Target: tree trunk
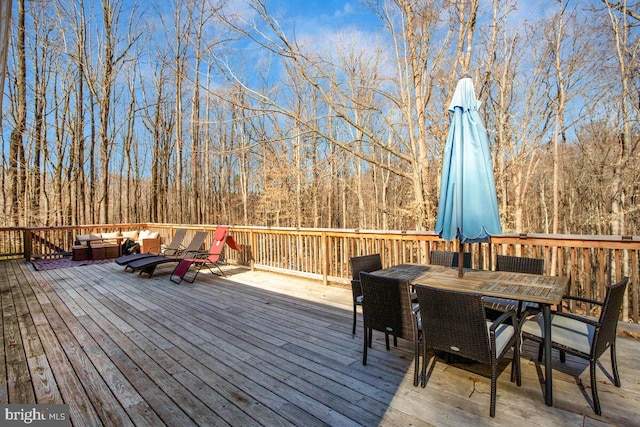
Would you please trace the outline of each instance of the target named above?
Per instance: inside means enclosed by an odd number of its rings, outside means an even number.
[[[18,0],[17,33],[16,54],[17,58],[16,65],[16,78],[17,92],[15,118],[15,126],[11,132],[10,137],[8,172],[8,178],[10,187],[9,196],[9,209],[8,216],[11,220],[12,225],[16,226],[20,225],[21,208],[20,197],[24,191],[24,182],[23,177],[25,173],[24,168],[25,163],[24,156],[23,136],[26,130],[26,113],[27,109],[26,90],[26,62],[25,39],[25,0]]]

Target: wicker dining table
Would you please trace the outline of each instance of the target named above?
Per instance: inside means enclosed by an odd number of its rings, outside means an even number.
[[[569,278],[510,272],[464,269],[464,275],[459,277],[458,268],[454,268],[434,265],[410,264],[401,264],[373,272],[374,274],[406,280],[412,285],[419,284],[446,289],[471,292],[493,297],[497,297],[521,301],[538,303],[542,310],[544,322],[544,334],[546,338],[544,344],[545,386],[545,403],[549,406],[553,405],[552,383],[551,330],[551,305],[555,305],[560,303],[569,282]]]

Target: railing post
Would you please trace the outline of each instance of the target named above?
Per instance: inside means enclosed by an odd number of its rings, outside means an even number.
[[[631,268],[631,293],[634,297],[631,303],[632,313],[632,318],[634,323],[638,323],[638,317],[639,309],[638,304],[640,301],[638,297],[639,284],[639,280],[638,273],[639,275],[638,258],[638,250],[633,250],[631,254],[631,261],[632,259]],[[628,289],[627,292],[628,295]]]
[[[323,285],[327,286],[328,284],[329,263],[328,248],[328,236],[326,231],[322,231],[321,238],[321,250],[322,264],[321,262],[322,268],[322,279]]]
[[[27,261],[30,261],[32,256],[32,233],[30,229],[24,229],[23,240],[23,255]]]
[[[249,234],[250,250],[249,263],[251,271],[255,271],[254,265],[254,261],[257,257],[257,244],[256,240],[255,231],[253,228],[251,228]]]

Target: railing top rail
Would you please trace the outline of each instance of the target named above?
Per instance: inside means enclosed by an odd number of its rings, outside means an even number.
[[[501,244],[517,244],[559,246],[618,248],[640,249],[640,235],[601,235],[567,234],[517,233],[505,233],[492,237],[492,243]],[[391,230],[323,228],[286,227],[229,225],[232,229],[241,230],[268,231],[298,233],[323,233],[333,235],[363,235],[402,236],[438,238],[437,234],[433,231],[405,230]],[[0,227],[0,232],[29,230],[33,231],[48,230],[66,230],[96,228],[153,227],[164,228],[181,228],[198,229],[219,226],[215,224],[179,224],[157,223],[115,223],[111,224],[90,224],[55,226],[11,227]]]
[[[605,245],[609,244],[618,247],[622,245],[629,248],[640,249],[640,235],[600,235],[566,234],[518,233],[505,233],[492,237],[492,243],[510,243],[517,242],[529,244],[548,244],[552,241],[554,246],[578,246],[593,247],[595,242]],[[401,236],[423,236],[433,238],[438,238],[437,234],[433,231],[407,230],[391,230],[323,228],[286,227],[229,225],[233,229],[242,230],[290,232],[317,233],[325,233],[339,235],[343,234]],[[158,223],[116,223],[112,224],[90,224],[55,226],[13,227],[0,227],[0,231],[31,230],[67,230],[93,228],[153,227],[166,228],[173,228],[177,227],[190,228],[217,227],[217,224],[180,224]],[[584,246],[576,243],[576,242],[585,242]]]
[[[521,233],[505,233],[492,237],[492,243],[502,244],[517,243],[532,245],[537,244],[551,246],[606,247],[618,247],[623,246],[630,249],[640,249],[640,236],[630,235],[597,235],[563,234]],[[240,230],[291,232],[324,233],[332,235],[350,235],[354,234],[361,235],[410,236],[414,237],[421,236],[432,238],[438,238],[437,232],[433,231],[405,230],[346,229],[330,228],[277,227],[265,226],[248,226],[230,225],[233,229]],[[600,245],[593,245],[599,241]]]
[[[526,234],[510,233],[492,237],[492,243],[518,243],[530,245],[562,246],[566,246],[590,248],[612,248],[635,249],[640,249],[640,236],[600,235],[574,235],[560,234],[556,235],[550,234],[536,234],[538,233]]]
[[[129,227],[148,226],[148,223],[119,223],[117,224],[89,224],[75,225],[53,226],[40,226],[18,227],[8,227],[0,228],[0,230],[9,230],[13,229],[30,230],[62,230],[75,229],[98,228],[116,228]]]

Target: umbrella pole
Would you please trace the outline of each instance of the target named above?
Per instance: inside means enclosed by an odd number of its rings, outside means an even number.
[[[459,247],[458,268],[458,275],[459,277],[463,277],[464,273],[463,269],[464,267],[464,255],[463,250],[464,252],[464,247],[462,242],[459,242]]]

